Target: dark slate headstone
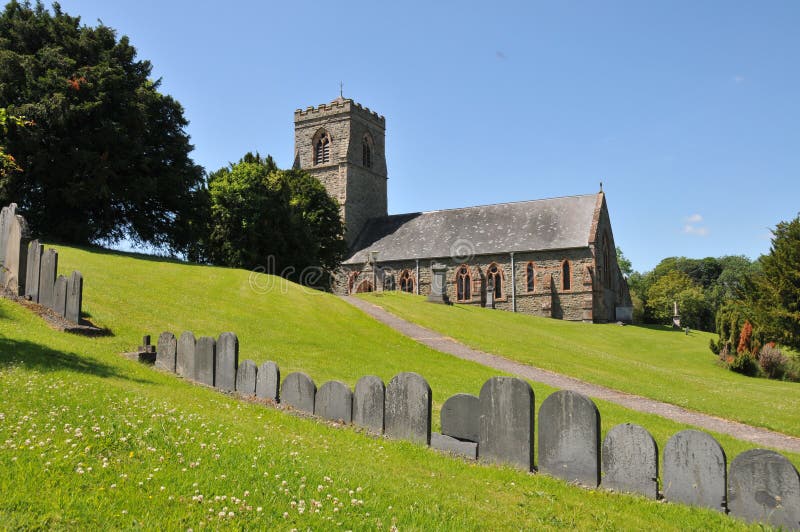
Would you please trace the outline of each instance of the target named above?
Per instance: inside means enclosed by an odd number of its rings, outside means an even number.
[[[365,376],[357,381],[354,392],[353,399],[353,423],[378,433],[382,433],[384,429],[385,386],[382,380],[376,376]]]
[[[37,303],[39,296],[39,286],[41,266],[42,255],[44,251],[44,246],[40,244],[38,240],[34,240],[30,242],[28,249],[27,270],[26,277],[25,296],[30,298],[32,302]]]
[[[635,424],[626,423],[615,426],[607,433],[602,446],[602,484],[604,488],[620,492],[636,493],[652,499],[657,499],[658,493],[658,450],[656,442],[647,430]]]
[[[255,395],[257,375],[257,365],[251,360],[244,360],[238,367],[236,371],[236,381],[235,385],[237,393],[244,396],[251,396]]]
[[[295,372],[288,375],[284,380],[281,386],[280,393],[280,398],[281,404],[290,406],[296,409],[314,414],[315,397],[317,388],[312,379],[306,374],[299,372]]]
[[[426,445],[430,443],[432,394],[431,389],[426,380],[420,375],[410,372],[405,372],[397,375],[387,385],[385,393],[385,434],[391,438],[402,439]]]
[[[237,372],[239,353],[239,345],[237,336],[231,332],[225,332],[220,335],[217,343],[216,368],[215,387],[223,391],[231,392],[237,389]]]
[[[671,437],[665,445],[664,454],[662,486],[664,497],[668,501],[709,508],[724,512],[726,508],[726,456],[723,449],[711,435],[695,430],[684,430]]]
[[[67,278],[60,274],[55,281],[53,300],[53,311],[59,316],[64,317],[66,309],[67,285]]]
[[[39,289],[39,304],[52,309],[54,305],[54,292],[58,263],[58,254],[56,250],[52,249],[48,249],[43,253],[41,267]]]
[[[279,401],[280,377],[280,370],[276,363],[271,361],[266,361],[258,368],[256,386],[256,396],[263,399],[271,400],[277,402]]]
[[[11,206],[4,206],[0,211],[0,270],[2,270],[5,265],[5,250],[8,237],[8,231],[10,223],[10,216],[13,216],[13,211],[11,210]]]
[[[448,452],[474,460],[477,459],[478,449],[478,443],[470,441],[463,441],[449,436],[434,432],[431,436],[431,447],[438,450]]]
[[[197,338],[195,350],[195,363],[193,380],[200,383],[210,386],[214,386],[215,378],[216,340],[212,337],[204,337]]]
[[[82,298],[83,278],[81,273],[77,271],[73,271],[68,281],[65,318],[72,323],[79,324],[82,306]]]
[[[349,424],[352,420],[352,410],[353,394],[349,387],[344,383],[337,381],[328,381],[321,386],[316,393],[315,402],[314,413],[320,417],[334,421],[341,421]]]
[[[446,291],[446,282],[447,266],[443,264],[437,263],[431,266],[431,282],[430,293],[428,296],[427,301],[435,303],[446,304],[450,303]]]
[[[588,398],[576,392],[565,390],[561,390],[552,394],[544,400],[539,411],[538,456],[538,466],[540,471],[571,482],[577,482],[586,486],[595,487],[600,483],[600,414],[594,403]]]
[[[773,451],[761,449],[752,449],[739,454],[731,463],[728,488],[728,507],[732,515],[751,522],[761,522],[791,530],[800,528],[800,477],[797,470],[787,458]]]
[[[450,437],[473,442],[479,442],[480,422],[480,402],[478,397],[470,394],[459,393],[450,397],[443,405],[440,414],[442,434]]]
[[[176,373],[187,379],[194,379],[195,367],[195,359],[196,341],[192,332],[188,331],[182,333],[177,343],[176,366]]]
[[[163,332],[159,337],[157,347],[157,352],[155,365],[160,368],[168,371],[175,372],[176,368],[177,340],[171,332]]]
[[[531,472],[534,462],[534,409],[535,397],[531,387],[525,380],[509,377],[493,377],[484,383],[479,394],[480,413],[479,418],[479,458],[491,462],[510,464]]]

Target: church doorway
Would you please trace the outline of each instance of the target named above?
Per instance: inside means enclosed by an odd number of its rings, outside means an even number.
[[[357,287],[355,292],[358,293],[373,292],[373,286],[370,280],[363,280]]]

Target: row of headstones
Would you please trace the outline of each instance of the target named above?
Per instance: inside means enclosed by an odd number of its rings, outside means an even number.
[[[530,472],[534,470],[534,391],[526,381],[509,377],[493,377],[484,384],[478,396],[460,393],[448,399],[441,408],[441,433],[431,433],[432,391],[425,378],[410,372],[398,374],[386,386],[378,376],[361,377],[353,390],[340,381],[329,381],[319,387],[303,372],[290,373],[281,383],[279,367],[272,361],[258,366],[249,360],[238,363],[238,340],[233,333],[224,333],[216,340],[210,337],[195,338],[191,332],[183,333],[178,340],[169,332],[160,335],[155,363],[162,368],[225,391],[267,399],[334,421],[356,424],[378,433],[489,462],[510,464]],[[774,451],[755,449],[743,452],[732,461],[728,476],[726,454],[714,437],[695,430],[684,430],[671,437],[665,445],[662,482],[665,500],[716,509],[750,521],[759,521],[794,529],[800,527],[800,476],[790,461]],[[600,414],[594,402],[579,393],[563,390],[551,394],[539,408],[538,470],[573,483],[638,494],[654,499],[658,497],[658,445],[646,429],[630,423],[612,427],[601,444]]]
[[[58,252],[53,249],[44,250],[44,246],[37,240],[30,240],[30,232],[23,216],[16,214],[16,204],[12,203],[0,211],[0,280],[2,286],[18,296],[23,296],[54,311],[58,315],[75,324],[79,324],[81,315],[83,280],[81,273],[74,270],[69,278],[57,275],[58,267]]]

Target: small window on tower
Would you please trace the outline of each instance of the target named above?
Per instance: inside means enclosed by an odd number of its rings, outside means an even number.
[[[331,140],[329,134],[323,130],[319,132],[315,135],[314,148],[314,164],[316,165],[330,162],[330,150]]]
[[[362,165],[367,168],[372,168],[372,143],[371,138],[366,134],[362,140]]]

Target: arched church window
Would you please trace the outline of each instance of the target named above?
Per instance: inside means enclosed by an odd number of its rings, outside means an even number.
[[[486,274],[487,282],[487,289],[490,288],[493,290],[495,300],[503,298],[503,275],[502,271],[497,264],[493,263],[487,268]]]
[[[456,300],[462,302],[471,300],[472,278],[469,269],[466,265],[461,265],[457,271],[456,278]]]
[[[368,168],[372,168],[372,143],[371,139],[369,135],[365,135],[362,140],[362,163],[364,167]]]
[[[571,269],[570,264],[568,260],[564,260],[562,264],[562,290],[567,291],[571,290]]]
[[[313,143],[314,153],[314,164],[316,165],[330,162],[331,139],[329,134],[325,130],[321,130],[315,135],[315,139]]]
[[[535,288],[535,267],[533,262],[528,262],[526,268],[526,272],[527,292],[534,292]]]
[[[401,274],[399,283],[401,291],[409,293],[414,293],[414,279],[411,274],[410,270],[404,270]]]
[[[606,285],[606,286],[610,285],[611,279],[611,258],[609,244],[610,239],[608,233],[606,232],[603,239],[603,279]]]

